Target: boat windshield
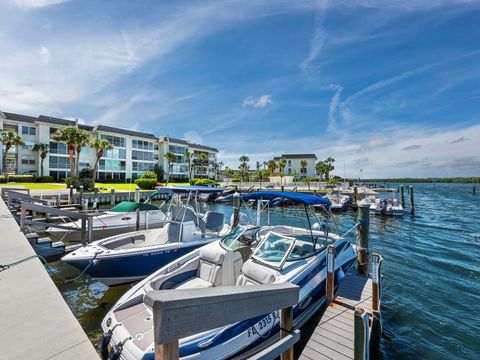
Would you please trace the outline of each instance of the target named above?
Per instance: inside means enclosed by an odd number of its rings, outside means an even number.
[[[271,231],[253,253],[252,257],[258,261],[278,269],[282,268],[285,262],[300,260],[311,256],[315,254],[315,249],[320,250],[326,245],[327,241],[318,237],[313,240],[311,235],[303,234],[297,234],[293,236],[288,236],[279,232]]]
[[[221,246],[226,250],[233,251],[237,250],[242,247],[249,246],[257,240],[256,235],[260,228],[261,227],[250,227],[238,226],[234,229],[220,241]]]

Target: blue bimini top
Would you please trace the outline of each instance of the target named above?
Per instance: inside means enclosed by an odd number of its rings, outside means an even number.
[[[276,198],[284,198],[292,201],[297,203],[301,203],[307,205],[323,205],[327,207],[331,204],[329,199],[324,197],[313,195],[294,192],[265,191],[260,191],[256,192],[253,192],[242,195],[242,200],[248,200],[252,199],[256,200],[260,199],[267,200],[272,200]]]

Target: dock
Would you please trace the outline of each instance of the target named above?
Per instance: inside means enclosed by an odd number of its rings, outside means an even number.
[[[300,360],[337,359],[341,360],[354,359],[354,352],[355,348],[354,339],[354,313],[356,308],[364,308],[370,315],[372,312],[372,280],[368,277],[359,275],[355,270],[346,274],[344,279],[337,293],[337,296],[326,310],[299,358]]]
[[[99,359],[98,354],[42,264],[38,259],[33,259],[0,271],[0,318],[2,322],[2,335],[0,339],[0,359],[86,359]],[[0,238],[0,265],[9,264],[36,255],[25,235],[20,231],[18,225],[4,202],[0,200],[0,227],[2,231]]]

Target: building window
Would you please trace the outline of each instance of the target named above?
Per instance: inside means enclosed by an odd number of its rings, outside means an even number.
[[[103,158],[123,159],[126,159],[126,151],[125,149],[113,148],[115,149],[106,150],[104,153]]]
[[[68,146],[64,143],[50,142],[49,148],[49,152],[53,154],[57,154],[68,155]]]
[[[67,171],[51,171],[50,170],[49,175],[52,176],[54,181],[64,180],[65,179],[69,176],[69,172]]]
[[[101,159],[99,162],[99,169],[102,170],[122,171],[125,171],[126,167],[126,161],[116,160],[109,160]]]
[[[36,161],[35,156],[21,156],[21,164],[24,165],[35,165],[36,163]]]
[[[169,151],[175,154],[180,155],[185,155],[186,149],[185,147],[177,146],[173,145],[169,145]]]
[[[53,156],[49,155],[49,166],[50,168],[61,169],[69,169],[70,167],[69,157]]]
[[[154,148],[153,143],[148,141],[138,140],[134,139],[133,141],[132,139],[132,148],[136,149],[147,150],[152,151]]]
[[[137,171],[141,172],[148,171],[153,171],[154,165],[153,163],[135,162],[136,161],[132,162],[132,171]]]
[[[142,151],[136,150],[132,150],[132,160],[152,161],[153,161],[154,157],[153,153],[149,152]]]
[[[36,128],[34,127],[26,126],[22,126],[22,135],[31,135],[35,136],[36,134]]]
[[[109,135],[101,134],[98,136],[102,139],[107,139],[112,145],[117,147],[121,147],[125,148],[126,146],[126,142],[125,138]]]
[[[125,180],[126,178],[126,177],[125,173],[117,172],[108,172],[100,171],[99,173],[98,171],[97,179],[102,180],[112,180],[110,179]]]

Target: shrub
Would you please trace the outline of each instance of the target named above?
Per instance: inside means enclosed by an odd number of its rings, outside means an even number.
[[[219,185],[219,183],[213,180],[209,179],[199,179],[195,181],[194,185],[197,186],[202,186],[215,185]]]
[[[157,174],[155,172],[151,171],[145,171],[141,178],[146,179],[153,179],[157,180]]]
[[[40,176],[35,178],[35,181],[39,183],[49,183],[53,182],[53,177],[51,176]]]
[[[156,176],[154,179],[150,178],[142,178],[144,177],[135,180],[136,185],[140,187],[140,189],[149,190],[154,189],[157,183],[157,181]]]
[[[231,182],[240,182],[240,178],[233,178],[232,177]]]
[[[83,186],[84,191],[93,191],[95,186],[95,185],[94,181],[90,178],[80,178],[80,179],[72,177],[68,177],[65,181],[67,187],[73,186],[76,190],[80,190],[80,186]]]
[[[8,177],[8,181],[11,182],[34,182],[34,176],[32,175],[11,175],[9,176]]]
[[[92,169],[88,167],[86,168],[84,168],[80,171],[79,178],[92,178],[93,174],[93,169]]]
[[[8,178],[4,176],[0,176],[0,183],[7,183],[8,179]]]

